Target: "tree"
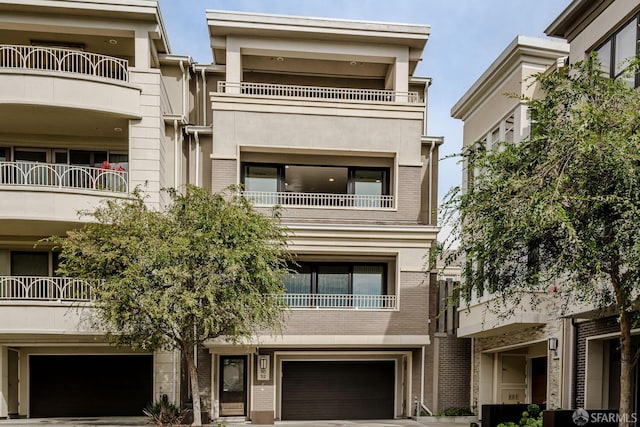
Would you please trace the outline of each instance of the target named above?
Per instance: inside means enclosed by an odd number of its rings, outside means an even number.
[[[453,189],[444,205],[447,219],[457,217],[457,248],[450,257],[464,256],[461,292],[468,298],[473,291],[493,293],[506,309],[503,314],[509,315],[525,295],[551,287],[565,297],[564,302],[572,300],[616,313],[620,324],[621,376],[620,414],[632,414],[631,374],[634,363],[630,338],[631,329],[638,321],[638,299],[640,288],[640,92],[629,85],[638,69],[637,60],[629,66],[627,77],[613,80],[603,75],[597,58],[593,57],[562,70],[535,76],[543,95],[537,99],[523,98],[530,110],[532,121],[530,136],[516,145],[504,143],[490,151],[480,142],[467,146],[461,154],[470,177],[467,191]]]
[[[171,202],[163,212],[148,209],[139,193],[129,200],[110,200],[89,214],[95,220],[61,238],[53,238],[61,247],[60,274],[94,282],[97,324],[114,344],[150,351],[166,348],[179,350],[186,360],[193,398],[194,424],[201,425],[198,377],[194,361],[195,349],[209,339],[224,336],[236,341],[264,329],[277,330],[282,324],[282,299],[276,297],[284,292],[282,278],[288,271],[285,229],[280,224],[278,210],[272,217],[255,211],[249,201],[233,192],[212,195],[202,188],[188,186],[184,195],[168,189]]]

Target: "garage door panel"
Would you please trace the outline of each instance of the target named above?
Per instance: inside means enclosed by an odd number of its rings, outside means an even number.
[[[144,407],[153,399],[153,357],[149,355],[62,355],[58,356],[44,355],[32,355],[29,360],[30,368],[30,417],[91,416],[112,416],[141,415]]]
[[[395,365],[393,361],[284,361],[283,366],[282,391],[282,419],[289,420],[337,419],[382,419],[394,417]]]

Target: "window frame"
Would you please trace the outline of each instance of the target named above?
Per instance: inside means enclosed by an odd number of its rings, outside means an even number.
[[[311,277],[310,290],[309,295],[324,295],[318,292],[318,273],[319,267],[336,266],[341,267],[348,266],[348,292],[344,295],[361,295],[353,293],[353,275],[354,267],[365,266],[375,266],[382,267],[382,277],[383,281],[380,296],[384,296],[388,295],[388,285],[389,281],[388,274],[388,263],[382,262],[337,262],[325,261],[321,262],[303,261],[290,266],[289,269],[297,273],[299,269],[308,268]],[[379,294],[371,294],[375,296]]]
[[[241,183],[245,191],[252,191],[247,189],[245,185],[247,172],[247,167],[255,166],[262,167],[272,167],[277,169],[277,192],[287,192],[285,185],[285,170],[286,166],[330,167],[335,167],[331,165],[303,164],[299,163],[271,163],[249,162],[241,162],[241,171],[240,175]],[[391,185],[391,168],[387,167],[353,166],[336,166],[347,168],[347,175],[348,179],[347,184],[346,194],[355,194],[355,175],[358,170],[373,171],[379,171],[383,173],[384,179],[382,188],[383,192],[381,195],[386,196],[390,195]]]
[[[616,74],[616,68],[619,62],[616,62],[616,39],[619,34],[631,24],[635,21],[636,36],[635,51],[635,55],[640,54],[640,46],[638,46],[640,39],[640,13],[636,12],[633,16],[622,24],[616,30],[603,40],[594,48],[588,51],[587,54],[595,52],[596,53],[608,43],[610,44],[609,61],[609,69],[605,71],[609,77],[615,79],[619,78],[622,74],[624,70]],[[636,73],[634,77],[634,88],[638,88],[640,85],[640,73]]]

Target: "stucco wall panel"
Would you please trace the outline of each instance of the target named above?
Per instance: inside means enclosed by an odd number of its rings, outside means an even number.
[[[68,76],[57,74],[28,74],[8,73],[2,72],[0,76],[0,104],[32,104],[104,112],[135,118],[140,117],[140,89],[134,86],[108,82],[103,80],[85,79],[72,75]]]

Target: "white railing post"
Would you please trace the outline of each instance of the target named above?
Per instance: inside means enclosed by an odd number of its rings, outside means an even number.
[[[54,301],[77,302],[90,302],[95,300],[91,282],[65,277],[20,276],[0,276],[0,300],[27,301]]]
[[[85,75],[127,82],[128,78],[128,60],[104,55],[70,49],[17,45],[0,45],[0,68],[20,68],[33,70],[54,71]]]
[[[284,192],[276,192],[244,191],[244,196],[257,206],[269,206],[278,205],[294,207],[325,207],[348,208],[375,209],[393,209],[395,197],[391,195],[368,195],[346,194],[308,193]]]
[[[18,161],[16,162],[0,162],[0,185],[36,186],[86,190],[115,192],[116,193],[128,193],[128,172],[122,168],[116,169],[110,168],[101,168],[62,164],[54,164]]]
[[[397,308],[395,295],[363,295],[341,294],[291,294],[287,293],[278,297],[292,309],[364,309],[387,310],[393,310]]]
[[[400,92],[389,90],[385,90],[350,88],[340,88],[292,85],[245,82],[218,82],[218,92],[222,93],[241,94],[257,96],[320,99],[342,100],[366,102],[397,103],[419,103],[420,101],[418,92]]]

